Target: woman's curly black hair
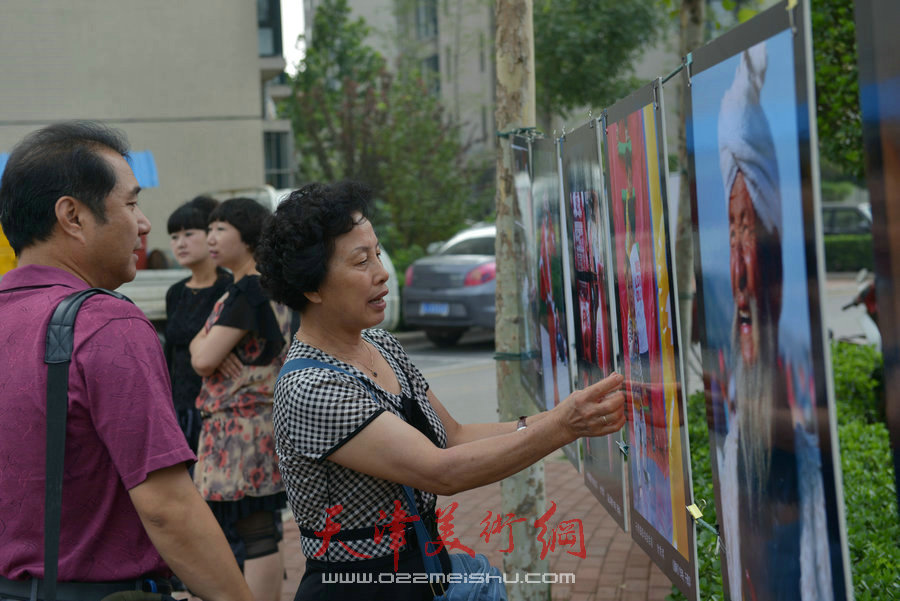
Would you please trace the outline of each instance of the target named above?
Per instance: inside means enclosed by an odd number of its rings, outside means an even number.
[[[317,291],[326,276],[328,263],[334,252],[336,238],[350,231],[356,223],[354,212],[368,218],[372,194],[369,188],[355,181],[344,181],[333,184],[312,183],[295,190],[278,207],[263,229],[255,253],[261,284],[275,300],[301,313],[309,302],[304,293]]]

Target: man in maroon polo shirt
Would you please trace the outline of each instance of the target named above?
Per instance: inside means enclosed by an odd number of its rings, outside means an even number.
[[[100,581],[134,589],[134,582],[149,576],[167,577],[169,565],[194,593],[205,599],[241,600],[252,598],[221,530],[187,474],[186,463],[195,460],[175,420],[165,360],[154,327],[134,305],[104,294],[87,299],[77,317],[68,387],[69,398],[60,540],[58,599],[76,598]],[[128,150],[124,135],[95,122],[68,122],[49,126],[28,136],[12,151],[0,184],[0,223],[20,263],[0,281],[0,530],[0,599],[21,599],[21,582],[43,578],[43,538],[47,368],[43,361],[47,323],[54,308],[67,294],[91,287],[113,289],[135,277],[140,238],[151,226],[136,202],[140,188],[125,158]]]

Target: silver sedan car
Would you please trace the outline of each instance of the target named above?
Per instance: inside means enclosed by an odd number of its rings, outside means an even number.
[[[443,244],[435,254],[416,260],[406,271],[406,280],[402,295],[403,313],[406,324],[423,329],[427,339],[437,346],[453,346],[467,329],[475,327],[495,329],[495,302],[496,272],[495,249],[496,227],[492,225],[478,225],[462,231]]]

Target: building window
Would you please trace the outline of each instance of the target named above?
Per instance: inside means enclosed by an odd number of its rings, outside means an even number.
[[[430,39],[438,35],[438,9],[437,4],[438,0],[417,0],[416,9],[416,20],[417,38],[420,40]]]
[[[280,13],[280,0],[257,0],[258,34],[258,44],[259,56],[265,57],[270,56],[281,56],[282,52],[281,20]]]
[[[437,97],[440,93],[440,79],[439,56],[435,54],[422,61],[422,78],[425,83],[430,94]]]
[[[293,187],[293,167],[291,157],[290,132],[264,132],[264,152],[265,174],[266,183],[277,189]]]

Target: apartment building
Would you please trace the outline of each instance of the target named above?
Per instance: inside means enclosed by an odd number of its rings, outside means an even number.
[[[492,160],[495,147],[496,129],[494,122],[495,92],[494,49],[494,2],[490,0],[347,0],[353,16],[364,18],[371,30],[367,43],[384,56],[390,68],[396,70],[410,64],[417,66],[429,83],[432,93],[439,97],[449,118],[461,125],[461,142],[466,145],[469,156]],[[306,39],[311,40],[314,13],[321,0],[304,0]]]
[[[201,192],[270,184],[280,188],[292,185],[293,148],[289,122],[274,119],[271,97],[289,92],[277,79],[284,69],[279,0],[193,0],[189,2],[128,0],[4,0],[0,31],[0,170],[11,147],[28,132],[58,120],[95,118],[126,132],[135,153],[134,169],[142,186],[141,205],[154,227],[148,238],[148,248],[168,248],[165,222],[173,208]]]

